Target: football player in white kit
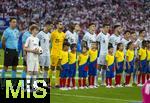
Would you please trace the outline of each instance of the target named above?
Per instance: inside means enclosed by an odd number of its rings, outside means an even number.
[[[79,24],[75,23],[77,24],[72,24],[71,22],[69,29],[70,27],[70,29],[66,31],[66,38],[70,44],[75,44],[73,43],[77,44],[78,42],[78,35],[81,29]]]
[[[137,75],[138,67],[138,54],[137,56],[138,52],[138,46],[136,40],[137,42],[137,35],[135,31],[133,31],[132,30],[131,35],[130,39],[132,43],[133,41],[135,54],[134,58],[135,64],[134,63],[135,67],[133,73],[133,84],[136,84]]]
[[[38,32],[38,30],[39,30],[37,25],[32,25],[29,30],[30,30],[31,34],[32,35],[28,37],[24,46],[24,49],[27,53],[27,83],[30,83],[31,83],[32,87],[32,89],[36,89],[37,87],[37,83],[35,81],[37,76],[39,64],[39,49],[38,51],[39,45],[39,40],[36,36]],[[30,92],[28,88],[29,88],[31,87],[27,87],[27,92]],[[30,82],[29,81],[32,77],[32,81]],[[34,81],[35,87],[33,84]]]
[[[121,41],[122,44],[123,42],[124,48],[123,52],[124,50],[124,54],[126,54],[126,51],[127,45],[130,41],[130,35],[131,37],[130,32],[129,30],[126,30],[123,35],[123,37]],[[123,72],[123,80],[125,83],[125,72]],[[125,65],[124,68],[125,69],[126,69]],[[127,62],[125,61],[124,61],[125,63]],[[126,61],[126,56],[125,59]]]
[[[124,52],[126,55],[126,49],[127,45],[130,41],[130,31],[128,30],[126,30],[123,35],[123,38],[121,39],[121,43],[123,43],[124,47]]]
[[[96,42],[96,34],[95,33],[96,29],[96,25],[94,23],[90,23],[89,26],[88,30],[83,37],[82,42],[82,44],[88,47],[89,48],[91,48],[91,44],[94,42]]]
[[[50,64],[50,48],[49,50],[50,46],[50,35],[49,30],[50,32],[49,27],[51,23],[52,22],[48,21],[44,24],[44,28],[42,32],[41,30],[37,35],[37,36],[39,39],[40,45],[43,50],[43,53],[40,55],[39,60],[40,68],[40,72],[43,73],[43,77],[46,82],[48,82],[48,78],[47,80],[48,76],[48,72]],[[44,74],[43,72],[44,70]]]
[[[120,35],[122,31],[122,29],[121,25],[117,24],[119,25],[115,25],[114,28],[114,34],[111,35],[110,38],[109,42],[113,45],[114,49],[114,54],[116,52],[117,44],[121,42],[121,36]]]
[[[140,49],[142,45],[142,42],[145,38],[145,30],[141,30],[140,29],[138,38],[136,42],[136,43],[139,47]]]
[[[137,53],[138,49],[140,49],[142,46],[142,42],[145,38],[145,30],[140,30],[139,33],[137,40],[135,42],[135,46],[136,50],[135,48],[135,53],[137,60],[139,60],[138,55],[138,51]],[[141,74],[138,70],[137,74],[137,78],[136,79],[141,78]],[[138,64],[135,66],[139,66],[139,64],[138,63],[140,62],[135,62],[135,64]],[[142,84],[137,84],[137,86],[142,86]],[[141,79],[139,79],[139,80],[140,80]],[[135,80],[134,79],[134,81],[135,81]]]
[[[99,42],[99,48],[100,52],[98,53],[100,53],[98,58],[98,62],[97,60],[99,66],[97,67],[100,69],[101,69],[102,80],[102,84],[100,85],[105,85],[105,80],[106,76],[105,78],[106,70],[106,56],[108,51],[108,47],[110,35],[108,32],[109,32],[110,26],[109,24],[103,24],[103,26],[102,31],[98,34],[97,39],[98,44]]]
[[[91,48],[91,46],[93,42],[96,42],[96,38],[97,36],[95,32],[96,30],[96,25],[94,23],[90,23],[88,29],[88,31],[84,33],[86,34],[83,36],[82,43],[83,46],[87,46],[90,50]],[[97,82],[97,76],[95,76],[95,81],[94,85],[97,86],[98,85]],[[89,78],[88,77],[88,79],[89,79]],[[89,84],[90,84],[90,83],[89,82]]]

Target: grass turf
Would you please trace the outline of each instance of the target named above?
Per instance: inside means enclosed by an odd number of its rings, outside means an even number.
[[[125,88],[120,88],[108,89],[104,87],[100,87],[96,89],[93,89],[75,90],[65,91],[61,91],[58,89],[51,89],[50,103],[138,103],[138,101],[141,101],[141,88],[137,87]],[[3,57],[4,55],[3,50],[0,50],[0,65],[3,65]],[[20,58],[19,65],[22,65],[22,61]],[[17,74],[20,75],[20,73]]]

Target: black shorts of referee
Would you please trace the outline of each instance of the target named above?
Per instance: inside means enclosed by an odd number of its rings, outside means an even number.
[[[10,49],[6,48],[4,52],[4,66],[8,67],[9,66],[17,66],[18,64],[18,53],[17,49]]]

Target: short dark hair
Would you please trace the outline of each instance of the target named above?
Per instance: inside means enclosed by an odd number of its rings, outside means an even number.
[[[117,46],[117,50],[119,50],[119,47],[124,43],[118,43]]]
[[[127,30],[123,33],[125,34],[129,32],[130,34],[130,30]]]
[[[146,30],[143,29],[139,31],[139,35],[140,34]]]
[[[87,48],[85,49],[89,50],[88,46],[83,46],[82,49],[83,51],[83,48]]]
[[[14,20],[18,20],[14,17],[13,17],[11,18],[10,18],[9,22],[12,22]]]
[[[36,22],[32,21],[30,23],[29,21],[29,26],[34,25],[32,24],[36,24]]]
[[[78,45],[75,44],[77,43],[73,43],[72,45],[71,43],[71,47],[70,45],[71,50]]]
[[[63,47],[68,46],[70,46],[70,43],[68,42],[64,42],[63,45]]]
[[[137,32],[133,31],[132,30],[131,34],[135,34]]]
[[[115,29],[121,26],[122,25],[114,25],[114,29]]]
[[[35,29],[39,30],[39,27],[36,25],[31,25],[29,29],[30,31],[30,32],[34,30]]]
[[[133,42],[129,42],[127,45],[126,49],[128,50],[130,46]]]
[[[105,23],[104,22],[103,27],[110,26],[110,24],[109,23]]]
[[[146,45],[148,42],[145,40],[142,41],[142,46]]]
[[[44,25],[49,25],[53,23],[49,21],[47,21],[47,23],[46,21]]]
[[[92,22],[90,23],[89,23],[88,27],[92,26],[90,25],[94,25],[96,24]]]
[[[108,46],[108,50],[112,48],[113,48],[113,47],[112,43],[109,43]]]
[[[54,23],[57,25],[63,21],[60,20],[58,20]]]

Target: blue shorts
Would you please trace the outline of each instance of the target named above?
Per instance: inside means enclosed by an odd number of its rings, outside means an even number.
[[[109,71],[107,69],[106,74],[106,78],[113,78],[114,76],[114,64],[113,64],[109,66],[108,65]]]
[[[124,61],[122,62],[118,62],[118,68],[116,70],[116,74],[124,73],[123,72]]]
[[[88,64],[83,64],[85,65],[80,65],[78,71],[79,69],[79,78],[86,78],[87,76],[87,71],[85,69],[87,65]]]
[[[150,61],[147,61],[147,73],[150,73]]]
[[[89,63],[89,66],[88,75],[95,76],[96,76],[97,72],[97,67],[96,69],[97,61],[97,60],[94,61]]]
[[[62,68],[60,72],[60,76],[61,78],[65,78],[68,77],[69,72],[68,74],[69,68],[68,62],[67,64],[62,65]]]
[[[140,70],[141,73],[147,73],[148,71],[147,64],[147,60],[142,60],[143,61],[140,61],[141,66],[142,64],[142,68]]]
[[[125,72],[129,74],[133,73],[134,69],[134,61],[133,59],[130,63],[129,61],[130,67],[129,69],[128,67],[128,63],[126,61],[126,68]]]
[[[69,68],[68,75],[70,77],[75,77],[76,73],[76,63],[72,63],[74,64],[69,64]]]

